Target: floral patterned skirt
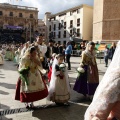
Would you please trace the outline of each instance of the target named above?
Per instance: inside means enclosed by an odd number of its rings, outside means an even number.
[[[18,100],[22,102],[32,102],[40,100],[46,97],[47,97],[48,93],[48,91],[47,87],[44,82],[43,80],[43,82],[45,86],[46,87],[42,90],[40,90],[36,92],[30,92],[32,93],[28,92],[30,93],[25,92],[21,92],[21,89],[22,81],[19,77],[16,87],[15,101],[16,100]]]
[[[51,97],[50,96],[51,101],[58,103],[64,103],[68,102],[68,101],[70,98],[70,92],[69,94],[68,90],[65,78],[63,76],[63,79],[59,79],[61,78],[59,77],[58,76],[55,84],[55,91]]]

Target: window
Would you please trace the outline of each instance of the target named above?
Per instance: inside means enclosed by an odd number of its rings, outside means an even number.
[[[56,24],[54,24],[54,32],[56,29]]]
[[[59,31],[58,38],[61,38],[61,31]]]
[[[23,17],[22,13],[19,13],[19,17]]]
[[[73,20],[70,20],[70,28],[74,27],[73,26]]]
[[[61,28],[61,23],[59,23],[59,31]]]
[[[78,18],[77,21],[77,26],[80,26],[80,18]]]
[[[77,14],[80,13],[80,9],[77,9]]]
[[[66,29],[66,22],[64,22],[64,29]]]
[[[61,41],[58,41],[59,44],[61,44]]]
[[[49,27],[49,31],[51,31],[51,24]]]
[[[70,36],[72,36],[73,32],[73,30],[70,30]]]
[[[13,12],[10,12],[9,16],[13,16]]]
[[[56,32],[54,32],[54,39],[56,36]]]
[[[63,37],[66,38],[66,31],[64,31]]]
[[[0,11],[0,15],[3,15],[3,13],[4,12]]]
[[[66,46],[66,41],[64,41],[63,42]]]
[[[70,16],[73,15],[72,11],[70,11]]]
[[[80,37],[80,29],[77,29],[77,37]]]
[[[33,14],[30,14],[30,18],[33,18]]]

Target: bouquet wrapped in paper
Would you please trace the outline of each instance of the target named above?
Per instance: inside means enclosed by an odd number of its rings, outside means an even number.
[[[26,67],[28,68],[24,68],[18,71],[20,74],[21,81],[22,79],[26,84],[27,85],[28,85],[28,81],[27,77],[30,69],[30,67]]]
[[[66,65],[63,63],[59,65],[59,69],[63,72],[65,72]]]
[[[81,64],[80,67],[77,68],[77,74],[78,72],[77,77],[78,77],[86,71],[84,69]]]

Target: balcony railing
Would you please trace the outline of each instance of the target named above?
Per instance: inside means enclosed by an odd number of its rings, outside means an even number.
[[[32,7],[23,6],[13,5],[6,3],[0,3],[0,7],[9,8],[14,8],[21,9],[30,10],[34,10],[38,11],[38,8]]]

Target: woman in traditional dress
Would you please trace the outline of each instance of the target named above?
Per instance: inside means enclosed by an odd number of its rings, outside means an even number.
[[[105,74],[96,91],[92,102],[88,108],[85,114],[85,120],[120,120],[120,41],[119,41],[111,63]]]
[[[12,49],[11,45],[8,45],[7,49],[6,50],[5,59],[10,60],[8,61],[13,61],[14,59],[14,53]]]
[[[17,64],[19,64],[20,60],[20,56],[21,52],[20,46],[16,52],[15,50],[15,55],[14,62]]]
[[[4,59],[2,54],[0,52],[0,64],[4,64]]]
[[[83,94],[87,99],[90,98],[88,99],[92,99],[92,98],[99,83],[99,79],[98,70],[96,62],[94,48],[95,50],[95,43],[93,42],[89,42],[87,45],[86,49],[87,50],[83,51],[82,56],[82,62],[81,64],[85,71],[84,73],[77,77],[75,84],[73,89],[79,93]]]
[[[27,52],[26,52],[19,65],[19,69],[20,77],[17,84],[16,93],[15,99],[18,100],[22,101],[20,102],[25,102],[26,104],[26,108],[31,107],[32,108],[34,108],[33,102],[39,100],[43,99],[43,98],[47,97],[48,93],[47,87],[46,86],[43,80],[41,75],[42,71],[43,71],[41,67],[41,63],[37,56],[37,52],[35,48],[36,47],[32,47],[30,48],[29,48]],[[28,103],[30,103],[31,101],[30,107],[29,105]]]
[[[64,56],[60,54],[54,59],[54,61],[52,67],[52,74],[50,83],[49,87],[49,91],[48,100],[52,101],[59,105],[62,104],[67,104],[69,99],[70,99],[70,88],[69,84],[68,75],[67,68],[63,62],[64,58]],[[60,69],[63,68],[63,70]]]

